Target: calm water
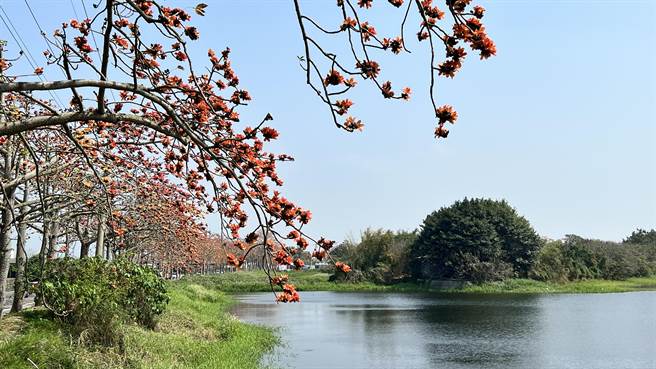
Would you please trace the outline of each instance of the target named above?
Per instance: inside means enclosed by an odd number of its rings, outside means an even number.
[[[355,293],[303,292],[301,304],[274,304],[271,293],[243,294],[232,312],[243,320],[278,327],[286,345],[266,359],[276,367],[302,369],[317,368],[549,368],[629,368],[656,369],[656,292],[608,294],[506,296],[472,295],[463,296],[443,295]]]

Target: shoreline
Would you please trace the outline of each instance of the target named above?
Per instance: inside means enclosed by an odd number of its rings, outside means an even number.
[[[488,282],[478,285],[472,284],[456,289],[431,289],[424,285],[415,283],[402,283],[391,285],[382,285],[366,282],[351,283],[347,282],[328,282],[329,274],[320,272],[290,271],[288,275],[291,283],[295,285],[298,291],[364,292],[427,293],[464,294],[490,293],[503,294],[552,294],[575,293],[614,293],[644,291],[656,291],[656,276],[633,278],[625,280],[584,280],[561,283],[545,282],[529,279],[512,279],[496,282]],[[186,277],[188,281],[227,293],[271,292],[271,288],[268,283],[264,272],[242,272]]]

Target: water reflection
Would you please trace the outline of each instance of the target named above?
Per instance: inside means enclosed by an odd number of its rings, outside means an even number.
[[[307,368],[640,368],[656,368],[656,293],[648,292],[607,295],[502,296],[484,295],[443,295],[304,292],[302,305],[275,305],[270,293],[241,295],[233,313],[246,321],[282,327],[281,334],[288,346],[271,356],[278,367]]]

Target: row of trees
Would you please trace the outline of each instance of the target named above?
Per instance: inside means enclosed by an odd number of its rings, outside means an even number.
[[[594,279],[598,278],[616,280],[620,280],[632,277],[642,277],[656,274],[656,230],[647,231],[643,230],[638,230],[621,243],[589,239],[574,235],[568,235],[562,240],[547,242],[540,252],[531,271],[531,278],[548,281],[561,282],[584,279]]]
[[[539,236],[524,217],[520,216],[507,202],[487,199],[465,199],[428,215],[419,230],[414,232],[396,232],[380,230],[365,230],[360,242],[346,241],[333,252],[354,266],[355,271],[347,276],[337,272],[336,276],[353,281],[364,279],[379,283],[391,283],[408,279],[453,279],[480,282],[516,277],[558,282],[595,278],[616,279],[651,275],[656,273],[656,231],[637,230],[621,243],[587,239],[570,234],[560,241],[546,241]]]
[[[8,51],[0,44],[0,173],[1,177],[0,270],[0,302],[2,306],[11,250],[17,249],[17,277],[14,310],[20,310],[27,240],[31,235],[40,241],[39,258],[41,271],[47,261],[61,254],[70,255],[74,245],[79,246],[79,257],[109,258],[123,256],[158,268],[166,275],[175,269],[197,267],[204,271],[211,264],[225,261],[238,269],[254,257],[269,271],[272,264],[302,265],[303,250],[314,244],[314,258],[327,259],[334,241],[312,237],[303,231],[312,213],[288,200],[274,188],[283,184],[276,171],[278,163],[293,160],[289,155],[266,152],[266,143],[277,138],[278,132],[269,125],[271,114],[252,124],[241,123],[239,112],[251,99],[232,66],[229,47],[219,52],[209,49],[203,66],[191,61],[190,50],[201,32],[191,24],[192,11],[149,0],[105,0],[93,5],[94,14],[64,22],[49,36],[38,23],[39,10],[26,3],[45,44],[45,66],[32,56],[41,54],[8,27],[16,48]],[[308,84],[328,107],[335,125],[348,131],[362,130],[363,122],[347,114],[354,103],[345,96],[360,82],[368,82],[387,99],[410,99],[410,88],[395,93],[391,82],[382,80],[381,65],[373,59],[374,54],[407,52],[404,34],[413,22],[418,40],[430,50],[429,93],[437,125],[435,136],[447,137],[446,123],[454,123],[458,116],[451,106],[436,106],[434,90],[436,76],[453,77],[463,64],[466,45],[484,60],[497,52],[481,21],[485,9],[470,6],[470,0],[448,0],[444,12],[430,1],[388,1],[389,10],[405,7],[398,37],[379,36],[366,13],[374,1],[337,0],[337,24],[323,26],[304,12],[299,0],[292,1],[298,21],[304,53],[300,63]],[[297,300],[295,289],[281,278],[269,275],[271,283],[280,284],[280,301]],[[210,234],[202,221],[208,211],[220,214],[217,236]],[[342,39],[345,52],[332,51],[315,40],[328,37]],[[208,4],[197,4],[193,17],[206,15]],[[345,272],[349,265],[339,264]]]
[[[90,155],[78,149],[77,143],[84,144],[82,136],[70,141],[60,129],[41,132],[30,132],[6,138],[1,147],[4,201],[2,212],[0,287],[4,293],[12,248],[16,250],[15,285],[7,287],[14,288],[13,311],[21,310],[29,237],[40,242],[30,244],[37,247],[41,268],[49,260],[61,255],[79,257],[95,256],[108,259],[125,255],[138,262],[156,267],[165,275],[170,275],[176,268],[199,268],[225,260],[224,241],[208,233],[202,222],[202,213],[189,193],[167,178],[158,166],[153,165],[145,152],[120,146],[95,145]],[[17,108],[22,101],[11,102],[6,97],[5,107]]]

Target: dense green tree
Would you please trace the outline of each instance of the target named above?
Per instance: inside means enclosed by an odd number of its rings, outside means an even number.
[[[641,244],[647,244],[656,245],[656,230],[654,229],[647,231],[643,229],[637,229],[636,231],[632,232],[632,234],[623,241],[624,243]]]
[[[542,243],[541,239],[525,218],[521,216],[505,201],[497,201],[489,199],[465,199],[430,214],[424,221],[417,239],[411,248],[411,269],[414,276],[420,278],[453,278],[480,281],[514,276],[527,277],[533,261]]]
[[[408,266],[409,246],[416,240],[416,232],[400,231],[396,232],[382,229],[367,229],[362,233],[360,242],[347,240],[332,252],[333,256],[348,263],[356,272],[352,274],[370,281],[378,283],[390,283],[403,278],[408,275]]]

